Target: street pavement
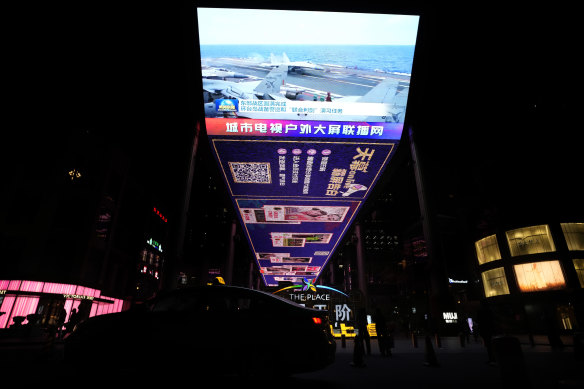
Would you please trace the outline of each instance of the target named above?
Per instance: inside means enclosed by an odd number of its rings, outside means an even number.
[[[545,337],[536,337],[534,346],[524,337],[519,337],[521,366],[517,365],[509,376],[500,363],[489,363],[486,350],[481,341],[472,339],[462,347],[458,337],[445,337],[441,339],[439,348],[433,338],[429,348],[423,338],[419,338],[417,348],[407,337],[396,337],[391,357],[381,357],[376,339],[371,339],[371,355],[363,354],[361,360],[355,352],[355,341],[349,338],[343,348],[343,342],[338,338],[336,361],[325,369],[309,373],[297,374],[283,378],[273,378],[267,373],[259,377],[244,379],[240,377],[213,377],[196,370],[196,360],[192,368],[171,372],[160,370],[157,363],[159,356],[152,356],[151,362],[138,369],[127,370],[109,364],[89,365],[74,371],[61,360],[62,352],[61,345],[57,344],[50,350],[49,357],[42,361],[35,360],[30,351],[17,346],[0,354],[0,384],[4,387],[52,387],[61,383],[66,387],[76,386],[80,387],[114,383],[130,387],[155,388],[208,387],[207,383],[216,388],[255,385],[273,389],[308,387],[321,389],[368,388],[396,388],[400,387],[417,388],[519,388],[523,389],[556,388],[584,388],[584,360],[577,358],[570,338],[564,339],[565,348],[552,350]],[[13,379],[18,379],[10,386],[3,386]]]
[[[436,347],[435,339],[432,339],[431,348],[427,348],[424,339],[418,339],[418,348],[413,347],[411,339],[401,338],[396,339],[391,357],[381,357],[376,339],[371,342],[371,355],[366,355],[364,359],[365,367],[352,367],[354,360],[354,341],[348,341],[346,348],[338,348],[336,363],[323,371],[295,376],[298,380],[320,380],[327,383],[324,388],[393,388],[397,387],[422,388],[463,388],[500,388],[505,387],[522,388],[584,388],[584,360],[576,360],[571,343],[561,350],[552,350],[547,341],[537,342],[533,347],[526,338],[520,340],[524,371],[509,375],[499,363],[489,363],[486,349],[480,340],[476,341],[472,339],[462,347],[458,337],[441,338],[441,347]],[[433,351],[435,358],[430,358]],[[436,361],[435,365],[427,364]]]

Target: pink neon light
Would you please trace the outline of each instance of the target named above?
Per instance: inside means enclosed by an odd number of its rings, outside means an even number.
[[[122,311],[124,304],[124,300],[116,299],[105,296],[101,296],[101,291],[96,289],[76,285],[24,280],[0,280],[0,290],[19,291],[53,294],[75,294],[79,295],[106,299],[112,303],[93,301],[90,312],[90,317]],[[13,324],[13,316],[25,316],[32,313],[35,313],[38,306],[39,297],[35,296],[21,296],[5,295],[0,308],[0,312],[7,312],[0,317],[0,328],[5,328]],[[64,308],[67,314],[67,322],[73,309],[78,309],[82,301],[68,297],[65,301]],[[23,324],[27,323],[26,319]]]
[[[95,297],[99,297],[101,293],[100,291],[95,289],[81,286],[77,286],[77,288],[75,294],[85,296]]]
[[[45,283],[43,290],[44,293],[61,294],[74,294],[77,286],[75,285],[68,284],[54,283]]]
[[[1,316],[0,317],[0,328],[6,328],[8,320],[10,316],[11,311],[13,307],[14,301],[16,300],[16,296],[5,296],[3,300],[2,304],[0,307],[0,312],[5,312],[5,314]]]
[[[32,281],[22,281],[20,288],[21,291],[36,292],[42,292],[44,284],[44,282]]]
[[[71,299],[66,299],[64,306],[64,308],[66,312],[66,322],[67,322],[70,316],[71,311],[73,303],[73,300]]]
[[[7,289],[10,290],[14,290],[16,291],[20,289],[21,280],[17,280],[15,281],[10,281]]]
[[[98,305],[96,315],[97,316],[104,314],[103,309],[103,305],[105,304],[101,303],[98,303]]]
[[[36,313],[36,309],[38,305],[39,297],[21,296],[17,297],[12,309],[8,323],[9,326],[13,324],[13,318],[16,316],[25,316]],[[29,320],[24,320],[21,324],[27,324]]]
[[[114,305],[115,305],[114,312],[121,312],[123,307],[123,300],[119,299],[116,299]]]

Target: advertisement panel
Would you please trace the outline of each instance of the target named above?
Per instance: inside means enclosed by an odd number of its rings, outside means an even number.
[[[211,147],[266,285],[275,286],[282,281],[300,282],[307,277],[314,279],[318,277],[396,150],[403,129],[419,16],[272,10],[254,10],[218,8],[197,8],[198,18],[205,126]],[[352,33],[319,34],[309,33],[303,28],[282,29],[282,20],[297,26],[318,22],[319,28],[336,30],[344,23],[358,23]],[[218,34],[217,26],[227,25],[238,34]]]

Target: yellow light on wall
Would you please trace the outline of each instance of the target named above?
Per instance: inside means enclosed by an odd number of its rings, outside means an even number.
[[[497,240],[496,235],[492,235],[475,242],[475,247],[479,264],[481,265],[485,263],[501,259],[501,256]]]
[[[555,260],[553,261],[545,261],[529,263],[514,265],[514,268],[518,285],[521,292],[528,292],[559,289],[563,289],[566,285],[562,270],[559,261]]]
[[[506,235],[511,255],[514,256],[534,254],[548,252],[552,252],[556,250],[548,225],[538,225],[507,231]]]
[[[495,296],[509,294],[509,289],[504,270],[505,269],[501,267],[486,271],[481,274],[485,293],[485,297],[493,297]]]
[[[584,223],[561,223],[561,225],[564,235],[569,250],[584,250]]]
[[[573,259],[574,266],[578,277],[579,281],[581,287],[584,288],[584,259],[580,258],[576,259]]]
[[[68,176],[69,175],[71,180],[77,179],[81,177],[81,173],[77,169],[73,169],[68,172]]]

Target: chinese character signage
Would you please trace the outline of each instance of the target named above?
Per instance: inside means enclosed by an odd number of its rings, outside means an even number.
[[[275,286],[281,281],[300,282],[304,279],[317,279],[396,150],[403,130],[418,20],[418,16],[359,14],[328,12],[282,11],[207,8],[198,8],[205,128],[215,157],[266,285]],[[328,25],[335,34],[305,34],[305,29],[283,29],[277,20],[309,22],[314,19],[325,31]],[[217,27],[227,20],[234,31],[245,31],[245,34],[217,34]],[[360,28],[347,35],[339,31],[338,25],[359,22]],[[278,33],[266,34],[272,25]]]

